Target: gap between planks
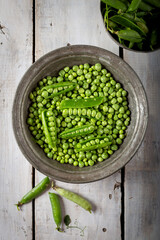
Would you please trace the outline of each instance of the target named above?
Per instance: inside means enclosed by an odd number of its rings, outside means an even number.
[[[35,61],[35,0],[33,0],[32,5],[32,21],[33,19],[32,29],[33,33],[32,31],[32,44],[33,42],[32,49],[32,63],[36,62]],[[35,200],[33,200],[32,203],[32,240],[35,240]],[[35,169],[36,168],[32,167],[32,188],[36,187],[35,186]]]

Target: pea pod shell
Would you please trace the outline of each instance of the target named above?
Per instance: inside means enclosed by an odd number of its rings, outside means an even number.
[[[77,149],[76,148],[77,152],[84,151],[89,151],[99,149],[104,148],[112,144],[112,142],[108,142],[110,141],[100,144],[96,144],[91,146],[87,146],[83,148]]]
[[[132,30],[119,30],[117,34],[119,38],[132,42],[134,42],[138,43],[142,41],[143,39],[136,31]]]
[[[118,0],[100,0],[104,3],[107,4],[112,7],[119,10],[120,8],[122,11],[126,11],[127,10],[127,6],[125,5],[126,4]]]
[[[92,207],[90,203],[91,202],[89,202],[85,199],[77,194],[72,192],[59,187],[53,187],[56,192],[60,194],[60,195],[73,202],[77,204],[83,208],[87,211],[89,211],[91,214]]]
[[[62,100],[60,105],[60,109],[71,108],[85,108],[92,107],[100,105],[103,101],[104,98],[102,97],[95,97],[95,98],[79,99],[74,99]]]
[[[135,23],[124,17],[119,15],[115,15],[111,17],[110,20],[119,24],[125,27],[127,27],[131,28],[131,29],[136,31],[137,32],[141,35],[146,35],[144,31],[143,33],[143,30],[136,25]]]
[[[127,12],[131,12],[134,11],[138,9],[139,5],[141,2],[141,0],[132,0],[132,2],[131,2],[127,11]]]
[[[56,137],[57,139],[56,135],[57,133],[55,128],[55,133],[54,138],[55,136],[55,141],[52,140],[48,127],[46,119],[46,114],[47,110],[43,110],[41,114],[43,115],[41,115],[42,119],[42,123],[44,131],[44,133],[49,145],[52,147],[55,147],[56,145],[56,139],[57,141]],[[55,117],[54,118],[55,127],[56,129],[56,124]]]
[[[64,139],[76,137],[81,136],[87,135],[91,133],[95,130],[95,126],[91,125],[87,124],[89,125],[85,125],[78,127],[77,127],[61,132],[59,135],[60,138],[64,138]]]
[[[69,87],[56,93],[54,93],[44,98],[47,99],[52,98],[59,95],[63,94],[74,89],[76,85],[75,83],[67,82],[61,82],[63,83],[59,83],[51,85],[44,87],[40,90],[43,90],[41,91],[50,89],[54,88],[65,87]]]
[[[23,197],[18,203],[17,206],[22,206],[22,205],[27,203],[31,201],[37,197],[44,191],[45,191],[47,187],[48,187],[50,183],[50,179],[47,177],[44,178],[44,179],[31,190],[25,195]]]
[[[60,226],[62,221],[62,215],[60,203],[59,196],[57,194],[49,192],[49,196],[51,204],[53,216],[55,222],[57,226],[57,228],[55,228],[59,231],[60,230]]]

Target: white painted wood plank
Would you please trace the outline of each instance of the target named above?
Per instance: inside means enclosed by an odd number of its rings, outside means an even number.
[[[11,114],[14,95],[18,84],[22,76],[26,70],[32,63],[32,1],[1,0],[0,15],[0,91],[0,121],[1,125],[0,130],[0,176],[0,240],[12,239],[13,240],[32,239],[32,203],[23,208],[22,212],[18,212],[16,206],[13,205],[32,187],[32,168],[28,161],[24,158],[17,145],[13,135],[12,124],[12,118]]]
[[[148,54],[132,53],[125,50],[124,58],[135,70],[139,76],[145,88],[147,95],[149,107],[149,119],[148,128],[143,143],[135,156],[130,163],[126,166],[125,185],[125,239],[136,240],[153,240],[159,239],[160,208],[160,190],[159,186],[160,178],[160,114],[159,108],[160,98],[159,89],[160,91],[160,83],[159,79],[160,73],[160,51]]]
[[[57,182],[57,185],[81,194],[93,203],[96,209],[91,215],[68,200],[63,199],[64,211],[63,215],[68,214],[72,217],[72,226],[77,219],[78,226],[82,227],[86,226],[84,239],[80,235],[80,231],[76,229],[69,229],[64,233],[60,233],[55,230],[55,225],[53,219],[48,194],[48,192],[35,201],[35,222],[36,226],[35,230],[36,234],[36,240],[59,239],[71,240],[86,239],[94,239],[99,240],[103,239],[112,240],[120,240],[121,238],[120,220],[121,208],[121,191],[119,187],[114,190],[114,185],[122,180],[120,172],[108,178],[94,183],[84,184],[70,184],[59,182]],[[99,8],[100,4],[100,0],[76,0],[78,1],[70,0],[57,0],[53,1],[38,1],[36,4],[36,59],[50,51],[68,44],[86,44],[98,46],[110,50],[115,53],[118,54],[119,49],[108,37],[105,30]],[[36,183],[40,181],[44,176],[36,171]],[[106,232],[101,231],[106,227]]]

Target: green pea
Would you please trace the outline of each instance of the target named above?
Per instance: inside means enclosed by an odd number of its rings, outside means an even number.
[[[93,166],[94,165],[94,161],[93,160],[89,160],[88,162],[89,166]]]

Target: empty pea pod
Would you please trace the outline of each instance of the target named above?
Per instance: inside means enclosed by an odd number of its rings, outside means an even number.
[[[117,32],[118,37],[121,39],[122,39],[132,42],[137,43],[142,42],[143,39],[138,32],[137,32],[133,30],[127,29],[125,30],[121,30]]]
[[[93,97],[95,98],[79,99],[74,99],[62,100],[60,105],[60,109],[71,108],[85,108],[98,106],[102,103],[104,98],[102,97]]]
[[[112,7],[119,10],[120,8],[122,11],[126,11],[127,9],[127,8],[126,4],[121,1],[117,0],[112,1],[114,0],[100,0],[104,3],[107,4]]]
[[[95,126],[91,125],[87,124],[89,125],[85,125],[78,127],[77,127],[64,131],[59,134],[59,137],[62,138],[66,139],[71,138],[82,136],[83,136],[87,135],[91,133],[95,130]]]
[[[91,202],[89,202],[84,198],[75,193],[72,192],[59,187],[53,187],[54,190],[59,194],[69,200],[77,204],[83,208],[87,211],[89,211],[91,214],[92,207],[90,203]]]
[[[57,139],[57,133],[56,120],[54,115],[52,111],[43,110],[41,114],[43,129],[47,142],[50,147],[51,148],[56,147]]]
[[[53,216],[55,222],[57,226],[56,230],[57,229],[59,231],[60,231],[60,227],[62,220],[62,216],[60,203],[59,196],[57,194],[49,192],[49,196],[51,204]]]
[[[131,28],[131,29],[136,31],[137,32],[141,35],[146,35],[145,31],[144,33],[142,29],[133,22],[123,16],[117,15],[115,15],[111,17],[110,20],[119,24],[125,27]]]
[[[44,192],[49,185],[50,183],[50,179],[47,177],[46,177],[38,184],[25,195],[22,198],[16,205],[19,211],[19,207],[31,201],[37,197],[43,192]]]
[[[141,0],[132,0],[128,8],[127,12],[131,12],[137,10],[139,6],[139,5],[141,2]]]
[[[41,89],[42,93],[42,96],[46,99],[52,98],[61,94],[63,94],[74,89],[76,86],[76,84],[75,83],[67,82],[64,82],[60,83],[55,83],[55,84],[44,87]]]

